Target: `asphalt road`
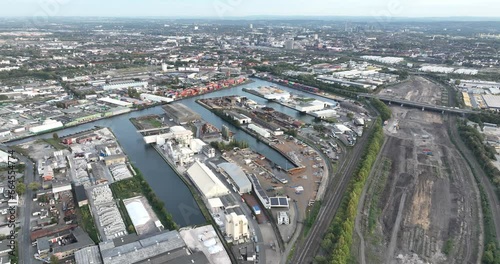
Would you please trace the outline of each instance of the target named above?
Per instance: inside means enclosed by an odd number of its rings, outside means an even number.
[[[21,227],[18,236],[19,263],[22,264],[40,263],[33,258],[35,251],[31,244],[30,233],[31,210],[33,201],[32,200],[33,191],[27,187],[26,192],[23,198],[23,202],[17,209],[18,211],[19,220],[15,227]],[[24,162],[26,167],[24,174],[24,182],[27,186],[34,181],[34,169],[33,162],[26,157],[18,153],[14,153],[15,158],[20,162]],[[7,147],[3,143],[0,147],[3,151],[8,151]]]
[[[335,215],[339,207],[344,194],[354,173],[363,154],[370,133],[364,133],[363,137],[359,140],[350,155],[342,164],[339,172],[336,178],[340,180],[340,183],[336,185],[334,180],[332,180],[328,189],[332,190],[326,193],[316,221],[303,243],[297,245],[296,251],[291,263],[299,263],[303,264],[308,263],[312,263],[314,257],[319,249],[325,230],[327,230]],[[371,132],[375,123],[373,122],[368,130]]]

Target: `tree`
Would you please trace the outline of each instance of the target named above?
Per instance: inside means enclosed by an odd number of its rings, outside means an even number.
[[[135,233],[135,229],[133,225],[129,225],[127,229],[128,229],[129,233]]]
[[[59,135],[57,133],[53,133],[52,137],[53,137],[54,140],[59,140]]]
[[[26,185],[24,183],[20,182],[19,184],[18,182],[15,189],[18,195],[23,195],[26,191]]]
[[[53,254],[50,258],[50,264],[59,264],[59,259],[54,255]]]
[[[31,182],[28,186],[28,188],[34,191],[38,190],[40,187],[41,186],[40,183],[36,182]]]

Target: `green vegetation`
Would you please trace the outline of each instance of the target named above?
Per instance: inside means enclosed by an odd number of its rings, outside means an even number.
[[[140,99],[140,93],[138,93],[137,89],[133,88],[128,88],[128,96],[132,98],[139,99]]]
[[[460,122],[458,126],[459,135],[467,146],[472,152],[481,166],[488,177],[495,187],[495,190],[498,197],[500,197],[500,171],[494,165],[491,160],[496,160],[495,156],[496,152],[492,146],[484,144],[484,137],[474,128],[465,124],[464,122]]]
[[[453,239],[451,239],[451,238],[447,240],[444,245],[442,250],[445,255],[448,256],[449,256],[453,249],[454,244]]]
[[[298,135],[298,131],[295,129],[290,129],[284,132],[286,133],[284,134],[289,135],[295,137],[299,136]]]
[[[480,195],[481,207],[483,213],[484,235],[484,249],[482,263],[489,264],[500,264],[500,248],[497,242],[495,227],[489,201],[486,193],[480,181],[476,172],[470,164],[470,161],[466,160],[471,168],[478,186]],[[464,123],[458,123],[458,130],[460,135],[467,145],[472,144],[477,144],[476,140],[469,143],[463,138],[462,134],[465,134],[466,132],[461,133],[463,128],[467,125]],[[478,158],[480,157],[476,155],[479,164],[485,164],[485,162],[491,163],[491,160],[483,160]],[[450,138],[453,143],[456,144],[453,138]],[[480,145],[476,147],[480,150]],[[496,193],[498,196],[498,187]],[[487,174],[488,177],[492,177],[491,176]],[[482,155],[484,159],[484,154]]]
[[[223,110],[215,109],[210,109],[212,112],[221,118],[225,121],[229,123],[238,128],[242,127],[241,126],[239,122],[233,119],[229,116],[225,114]]]
[[[232,140],[227,144],[223,142],[211,142],[210,145],[214,148],[222,152],[223,151],[228,151],[233,149],[236,148],[244,149],[249,147],[249,146],[248,142],[235,140]]]
[[[18,195],[24,195],[26,192],[26,185],[24,183],[20,182],[19,181],[16,185],[15,190]]]
[[[98,232],[91,214],[90,211],[89,205],[85,205],[81,207],[80,206],[80,210],[82,222],[82,226],[84,230],[88,233],[90,237],[95,243],[99,243]]]
[[[137,168],[133,167],[136,173],[134,177],[129,179],[116,182],[110,185],[110,187],[113,193],[115,198],[120,199],[126,199],[140,195],[144,195],[148,201],[152,208],[164,227],[169,230],[177,229],[177,224],[173,221],[172,217],[166,210],[164,204],[156,195],[147,182],[144,178],[142,174]]]
[[[480,192],[481,201],[481,205],[483,213],[484,233],[484,243],[485,245],[482,262],[488,264],[500,264],[500,248],[497,241],[494,222],[493,217],[488,199],[483,186],[479,184],[478,185]]]
[[[382,125],[382,121],[379,117],[371,134],[369,140],[365,153],[361,161],[359,169],[355,174],[343,199],[342,204],[328,230],[325,230],[325,235],[321,244],[323,249],[330,254],[326,259],[328,259],[328,263],[339,264],[349,263],[351,254],[351,246],[353,238],[354,224],[357,212],[359,200],[366,181],[379,152],[384,139]]]
[[[500,113],[495,112],[491,112],[483,111],[483,112],[475,114],[470,115],[469,118],[470,121],[478,123],[481,127],[482,127],[484,123],[489,123],[493,124],[500,125]]]
[[[10,98],[6,95],[0,95],[0,100],[7,100]]]
[[[387,179],[390,173],[390,170],[392,165],[392,161],[388,158],[384,158],[382,162],[382,168],[380,176],[373,184],[374,187],[372,197],[370,203],[369,213],[368,218],[368,229],[371,234],[376,226],[377,220],[381,213],[381,209],[379,205],[380,194],[382,193],[384,188],[386,184]]]
[[[123,201],[124,200],[120,200],[118,206],[118,208],[119,210],[125,225],[129,234],[135,233],[135,229],[130,217],[126,209],[126,207]]]
[[[63,150],[68,148],[62,144],[59,139],[51,138],[48,139],[43,139],[43,143],[44,142],[50,145],[56,149],[57,150]]]
[[[34,191],[38,190],[41,186],[41,184],[37,182],[31,182],[28,186],[28,188]]]
[[[151,127],[155,128],[159,128],[163,126],[163,124],[160,120],[156,119],[151,118],[153,119],[148,119],[147,121]]]
[[[316,220],[320,210],[321,206],[321,201],[318,201],[314,203],[313,207],[309,210],[306,218],[304,222],[304,231],[303,233],[304,237],[308,235],[309,232]]]
[[[59,264],[59,259],[54,255],[53,254],[50,258],[50,264]]]
[[[14,245],[14,249],[12,254],[9,254],[10,259],[12,263],[19,263],[19,248],[18,241],[16,240]]]
[[[384,103],[380,100],[375,98],[372,98],[370,102],[376,109],[380,114],[382,119],[384,122],[390,119],[392,115],[392,112],[390,108]]]

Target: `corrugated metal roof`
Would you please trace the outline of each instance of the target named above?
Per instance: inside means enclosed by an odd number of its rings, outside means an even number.
[[[246,190],[247,190],[251,191],[252,185],[245,173],[243,171],[237,164],[233,163],[222,163],[218,165],[218,166],[224,170],[231,178],[235,183],[240,190],[245,190],[244,192],[248,192]]]

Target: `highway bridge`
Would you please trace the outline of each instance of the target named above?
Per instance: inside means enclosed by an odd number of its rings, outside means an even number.
[[[433,105],[425,103],[415,102],[402,99],[389,96],[378,95],[372,94],[358,94],[358,97],[371,98],[376,98],[382,101],[386,102],[390,104],[398,104],[402,106],[406,106],[418,108],[423,110],[428,110],[440,112],[444,113],[463,114],[461,115],[469,114],[478,113],[478,111],[467,109],[462,109],[444,106]]]

